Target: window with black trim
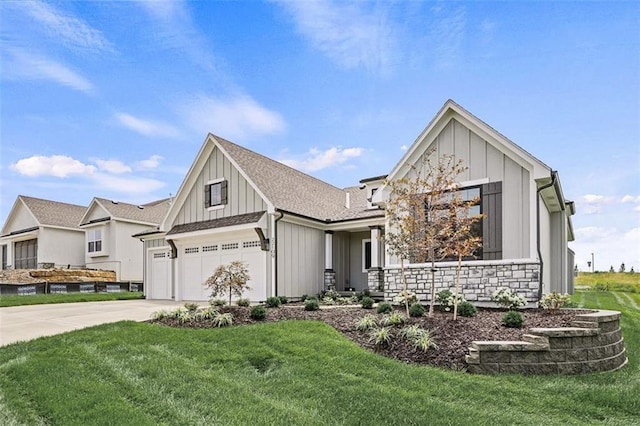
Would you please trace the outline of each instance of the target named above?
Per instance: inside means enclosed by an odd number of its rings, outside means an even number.
[[[221,181],[209,183],[210,184],[205,185],[205,207],[211,207],[222,206],[227,204],[227,180],[221,180]]]
[[[100,229],[87,230],[88,253],[93,253],[102,252],[102,230]]]

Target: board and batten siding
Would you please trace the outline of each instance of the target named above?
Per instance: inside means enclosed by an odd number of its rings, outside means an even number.
[[[145,240],[144,243],[144,251],[146,252],[147,249],[165,247],[169,246],[168,245],[168,244],[164,238],[156,238],[158,239],[153,239]]]
[[[289,297],[299,297],[305,294],[310,295],[316,294],[323,289],[324,255],[325,236],[322,230],[284,221],[278,222],[277,233],[277,290],[277,296],[283,295]]]
[[[336,290],[343,290],[350,286],[350,233],[341,231],[342,232],[334,232],[333,237],[332,262],[335,273],[336,281]]]
[[[467,169],[456,178],[460,182],[474,181],[488,178],[489,183],[501,182],[502,196],[501,202],[502,214],[502,259],[514,259],[535,257],[535,253],[530,253],[530,240],[536,235],[530,235],[531,229],[530,222],[531,184],[529,171],[524,168],[453,117],[431,144],[435,144],[434,156],[453,155],[457,159],[461,159]]]
[[[248,182],[216,146],[207,160],[189,193],[172,226],[183,224],[208,220],[267,210],[267,204]],[[204,195],[207,182],[223,178],[227,180],[227,203],[224,208],[216,209],[206,209]]]

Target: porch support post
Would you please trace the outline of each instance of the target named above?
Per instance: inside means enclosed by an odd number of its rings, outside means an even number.
[[[381,249],[380,251],[381,243],[381,226],[370,226],[371,256],[371,266],[367,274],[367,280],[368,288],[372,291],[379,291],[383,290],[384,284],[384,272],[381,266]]]
[[[331,290],[335,289],[336,281],[336,274],[333,268],[332,260],[333,254],[333,231],[325,231],[325,259],[324,282],[324,286],[326,290]]]
[[[370,228],[371,252],[371,268],[376,269],[381,266],[380,257],[380,239],[381,231],[380,226],[371,226]]]

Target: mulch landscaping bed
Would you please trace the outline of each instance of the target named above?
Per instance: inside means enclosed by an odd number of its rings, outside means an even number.
[[[435,312],[433,317],[409,318],[407,324],[417,324],[430,331],[438,347],[432,348],[425,352],[415,349],[412,344],[399,337],[399,332],[402,326],[394,326],[393,331],[394,337],[388,347],[378,348],[370,341],[369,332],[356,330],[355,322],[369,313],[382,318],[383,314],[377,314],[375,310],[366,310],[359,307],[323,307],[318,311],[305,311],[302,306],[285,305],[278,308],[267,309],[267,316],[265,320],[257,321],[249,317],[250,308],[231,306],[220,307],[220,312],[232,312],[234,319],[234,325],[253,324],[263,322],[297,319],[322,321],[330,325],[360,346],[385,356],[405,362],[462,370],[466,368],[465,357],[473,340],[521,340],[531,327],[556,327],[569,326],[576,315],[587,311],[565,310],[552,314],[540,309],[532,309],[522,310],[525,319],[523,328],[518,329],[501,326],[501,318],[505,311],[500,309],[479,309],[475,317],[460,317],[454,322],[450,312]],[[210,321],[187,322],[182,324],[172,318],[154,322],[170,326],[190,328],[208,328],[212,326]]]

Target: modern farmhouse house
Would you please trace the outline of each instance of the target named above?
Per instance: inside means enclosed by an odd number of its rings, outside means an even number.
[[[79,226],[85,233],[83,243],[83,263],[89,268],[115,271],[117,281],[143,281],[143,258],[142,243],[138,240],[131,238],[131,235],[159,224],[169,207],[169,198],[142,205],[135,205],[96,197],[91,202],[79,222]]]
[[[84,264],[84,232],[78,225],[87,207],[20,195],[19,194],[12,208],[3,227],[0,237],[0,246],[2,253],[2,269],[30,269],[47,266],[66,267],[71,266],[76,267]]]
[[[482,258],[463,262],[462,285],[465,297],[473,301],[487,301],[497,287],[512,287],[531,301],[537,300],[540,292],[572,290],[573,255],[567,244],[573,237],[571,216],[574,212],[573,203],[565,200],[558,173],[449,99],[388,175],[365,179],[357,186],[340,189],[214,135],[208,135],[160,226],[134,235],[144,241],[145,288],[150,299],[207,300],[209,291],[202,284],[217,266],[235,260],[243,260],[249,265],[251,290],[245,295],[256,302],[273,295],[293,297],[316,293],[332,285],[339,290],[381,290],[388,299],[400,292],[399,261],[387,254],[383,238],[387,225],[383,205],[390,193],[384,182],[406,176],[410,164],[418,164],[426,153],[449,154],[463,160],[469,169],[459,177],[460,187],[470,189],[480,196],[480,210],[484,215]],[[430,265],[409,264],[411,287],[426,301]],[[453,287],[454,262],[438,262],[436,274],[439,289]]]

